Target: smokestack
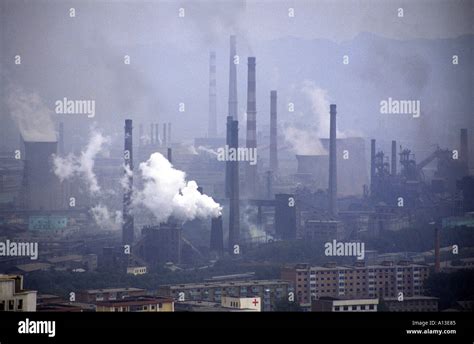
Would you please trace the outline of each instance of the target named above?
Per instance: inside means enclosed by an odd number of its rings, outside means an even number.
[[[212,218],[211,221],[211,228],[210,245],[210,249],[211,251],[215,251],[219,253],[222,253],[224,248],[223,239],[223,223],[222,216],[218,216],[220,217]]]
[[[226,160],[225,165],[225,196],[230,199],[231,181],[231,162],[228,160]],[[226,144],[229,148],[231,146],[232,136],[232,121],[233,121],[231,116],[227,116],[226,131]]]
[[[329,154],[329,209],[331,216],[337,216],[337,173],[336,138],[336,105],[331,103],[330,108],[330,131]]]
[[[247,97],[247,130],[246,147],[251,151],[257,151],[256,118],[256,57],[248,57],[248,74]],[[257,164],[250,165],[250,163],[246,163],[246,178],[247,194],[254,196],[257,188]]]
[[[150,125],[150,144],[153,144],[154,142],[154,126],[152,122]]]
[[[272,171],[267,171],[266,174],[266,193],[267,199],[272,199],[273,183],[273,175]]]
[[[128,173],[127,170],[134,172],[133,171],[133,152],[132,121],[131,119],[126,119],[125,122],[124,154],[124,164],[125,168],[124,171],[127,182],[124,192],[123,199],[123,213],[122,236],[122,241],[123,245],[131,245],[134,240],[134,219],[131,213],[132,190],[133,184],[133,175]]]
[[[230,198],[229,203],[230,207],[229,212],[229,250],[232,255],[234,252],[234,246],[239,244],[240,240],[240,221],[239,198],[239,164],[238,160],[230,161]],[[238,140],[238,120],[231,120],[231,133],[230,148],[238,149],[239,145]]]
[[[392,176],[396,176],[397,172],[397,157],[396,159],[397,154],[396,141],[394,140],[392,140],[391,157],[391,174]]]
[[[138,144],[139,142],[139,146],[140,148],[143,144],[143,124],[139,124],[139,139]]]
[[[167,128],[166,123],[163,123],[163,134],[162,143],[165,148],[167,145]]]
[[[61,122],[59,124],[59,133],[58,137],[59,141],[58,148],[59,154],[62,155],[64,154],[64,124],[65,123]]]
[[[469,170],[469,161],[468,140],[468,132],[466,128],[462,128],[460,132],[460,157],[463,163],[465,164],[466,168],[466,174],[468,174]]]
[[[435,248],[434,246],[435,256],[435,272],[440,272],[440,231],[438,227],[437,228],[436,226],[434,235],[435,235],[434,242]]]
[[[172,150],[171,148],[167,148],[167,158],[170,163],[172,163]]]
[[[236,120],[238,119],[237,100],[237,83],[236,64],[234,63],[234,59],[237,55],[236,46],[236,36],[231,34],[230,39],[230,45],[229,68],[229,87],[228,110],[228,115],[232,117],[232,119]]]
[[[155,126],[155,135],[154,140],[155,144],[157,144],[158,146],[159,142],[159,123],[156,123]]]
[[[213,51],[210,52],[209,69],[209,107],[208,130],[208,137],[212,138],[217,137],[217,106],[216,83],[216,53]]]
[[[270,152],[270,158],[269,156],[270,164],[270,169],[274,175],[277,173],[278,166],[277,145],[277,91],[273,89],[270,93]]]
[[[375,163],[376,147],[376,143],[375,139],[372,139],[371,142],[371,147],[370,174],[370,189],[372,195],[374,193],[375,173]]]
[[[167,142],[170,147],[171,145],[171,122],[168,123],[168,127]]]

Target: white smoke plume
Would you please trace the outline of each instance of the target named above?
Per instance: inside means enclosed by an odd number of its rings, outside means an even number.
[[[327,91],[318,87],[314,82],[305,80],[299,90],[309,103],[312,110],[296,119],[289,127],[284,129],[285,140],[290,143],[296,154],[305,155],[326,155],[328,154],[320,142],[320,138],[325,137],[329,137],[330,118],[329,113],[330,103]],[[304,123],[304,126],[297,126],[297,123]],[[341,137],[342,135],[339,131],[336,136]]]
[[[54,166],[54,173],[58,176],[61,181],[76,176],[82,179],[87,185],[91,194],[97,194],[101,189],[97,181],[97,179],[93,169],[94,167],[94,161],[98,153],[101,152],[106,144],[110,143],[110,138],[103,136],[99,131],[93,131],[89,143],[79,156],[70,154],[65,157],[55,156],[53,160]]]
[[[122,222],[122,212],[120,211],[111,212],[104,204],[100,203],[95,206],[91,208],[91,213],[95,221],[100,228],[111,230],[119,230],[121,226]]]
[[[171,163],[160,153],[153,153],[147,161],[140,164],[139,168],[143,181],[143,189],[135,192],[133,201],[134,205],[142,205],[149,209],[154,215],[158,222],[165,222],[171,216],[184,221],[196,218],[216,217],[220,215],[222,210],[221,206],[210,197],[199,192],[195,181],[186,181],[186,176],[185,172],[175,169]]]
[[[215,157],[219,156],[218,155],[217,151],[213,150],[203,146],[199,146],[198,149],[198,151],[201,151]]]
[[[9,88],[7,98],[7,104],[12,117],[18,126],[23,139],[26,141],[43,142],[53,142],[57,140],[54,124],[52,118],[52,112],[43,102],[39,95],[35,93],[29,93],[17,86]]]

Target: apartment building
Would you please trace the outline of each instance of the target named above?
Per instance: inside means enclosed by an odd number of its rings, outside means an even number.
[[[226,281],[169,285],[162,286],[158,288],[158,295],[173,298],[177,303],[191,301],[208,301],[220,303],[224,296],[239,298],[254,298],[259,297],[261,304],[261,311],[272,311],[276,301],[289,297],[290,293],[294,293],[293,283],[288,281],[276,280],[248,280],[246,281]]]
[[[352,266],[338,266],[334,264],[328,264],[324,266],[310,266],[306,263],[283,268],[280,279],[293,282],[298,302],[303,306],[309,307],[312,300],[324,297],[339,297],[356,299],[361,298],[397,297],[401,291],[405,297],[419,296],[423,294],[423,281],[429,276],[429,265],[417,264],[406,261],[401,261],[397,263],[387,261],[377,265],[366,266],[361,261]]]

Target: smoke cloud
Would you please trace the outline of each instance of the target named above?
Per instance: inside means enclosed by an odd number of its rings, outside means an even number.
[[[111,212],[104,204],[100,203],[95,206],[91,208],[91,213],[95,221],[100,228],[112,230],[119,230],[122,223],[122,212],[120,211]]]
[[[185,172],[175,169],[171,163],[160,153],[153,153],[147,161],[140,164],[139,168],[143,181],[143,189],[135,191],[133,204],[144,206],[151,211],[159,222],[165,222],[171,216],[184,221],[191,220],[195,218],[218,217],[221,213],[221,206],[210,197],[200,193],[197,189],[198,187],[196,181],[186,181],[186,176]]]
[[[330,122],[329,111],[330,103],[327,91],[316,86],[314,82],[305,80],[299,90],[299,93],[304,96],[306,101],[310,103],[311,111],[304,114],[300,113],[293,120],[289,127],[285,128],[283,131],[285,139],[292,147],[295,153],[301,155],[327,155],[328,153],[323,147],[320,141],[320,137],[327,137],[329,134],[329,126]]]
[[[103,136],[99,131],[93,131],[88,144],[79,156],[71,154],[67,155],[66,157],[54,156],[53,162],[54,168],[54,173],[58,176],[61,181],[75,176],[78,177],[84,181],[88,187],[91,194],[97,194],[101,189],[97,181],[96,175],[93,170],[94,166],[94,160],[99,152],[103,150],[104,146],[110,142],[110,138]]]
[[[43,142],[53,142],[57,140],[53,121],[51,116],[52,112],[43,102],[40,96],[36,93],[29,93],[20,87],[17,86],[10,89],[7,96],[7,103],[11,116],[16,123],[24,140],[26,141]]]

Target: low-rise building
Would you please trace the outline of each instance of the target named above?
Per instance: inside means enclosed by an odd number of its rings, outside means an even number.
[[[31,312],[36,311],[36,291],[31,291],[23,289],[23,276],[19,275],[0,275],[0,311]]]
[[[105,289],[96,289],[84,290],[76,293],[76,301],[86,303],[95,303],[101,301],[114,301],[124,299],[130,297],[145,296],[147,293],[145,289],[135,288],[107,288]]]
[[[294,293],[293,283],[281,280],[253,280],[251,281],[226,281],[214,282],[194,283],[174,285],[166,285],[158,288],[158,295],[173,298],[177,303],[191,301],[207,301],[220,303],[223,296],[227,296],[241,298],[252,298],[259,297],[261,301],[261,311],[269,311],[273,310],[275,302],[284,298],[288,298],[290,293]]]
[[[96,311],[99,312],[174,312],[174,303],[173,299],[164,297],[144,296],[140,296],[138,297],[130,297],[119,300],[113,301],[101,301],[96,303]]]
[[[147,273],[147,269],[146,266],[134,266],[130,267],[127,267],[127,274],[132,274],[136,276],[137,275],[142,275]]]
[[[222,307],[226,308],[230,308],[237,309],[243,311],[261,311],[261,301],[260,297],[240,297],[222,296],[221,303]]]
[[[379,301],[378,299],[342,299],[330,297],[325,297],[312,301],[312,306],[311,310],[314,312],[377,312]]]
[[[388,298],[384,298],[383,301],[388,311],[393,312],[438,312],[438,298],[434,297],[424,296],[413,296],[411,297],[404,297],[402,301],[395,297]]]

